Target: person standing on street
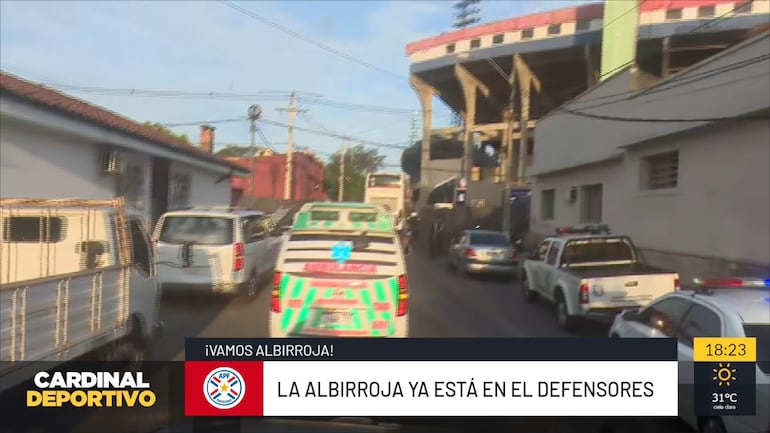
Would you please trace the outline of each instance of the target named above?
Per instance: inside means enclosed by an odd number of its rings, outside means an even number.
[[[439,254],[442,243],[441,241],[444,229],[444,225],[439,217],[435,217],[431,229],[430,252],[431,257],[435,257]]]

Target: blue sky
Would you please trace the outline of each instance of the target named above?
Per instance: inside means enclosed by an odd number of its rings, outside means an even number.
[[[411,111],[419,108],[418,101],[407,82],[409,60],[404,51],[407,43],[450,30],[452,19],[452,1],[263,1],[235,2],[239,6],[320,42],[403,77],[398,78],[352,63],[270,27],[219,2],[147,1],[126,2],[0,1],[0,68],[35,82],[122,89],[175,90],[191,92],[228,92],[252,94],[262,91],[296,91],[323,94],[323,100],[400,108],[405,112],[397,114],[331,108],[325,104],[303,103],[308,112],[297,117],[297,126],[330,131],[357,139],[385,143],[404,144],[410,138]],[[263,106],[265,119],[286,123],[287,114],[276,109],[288,105],[288,99],[266,98],[246,100],[155,98],[67,92],[139,121],[150,120],[165,123],[181,123],[242,117],[254,102]],[[483,20],[490,21],[561,7],[582,1],[496,1],[482,1]],[[341,147],[339,139],[299,131],[295,133],[296,144],[318,152],[324,158]],[[245,122],[217,124],[216,144],[249,143],[249,125]],[[286,129],[264,124],[261,130],[278,151],[286,150]],[[197,143],[198,126],[174,127]],[[390,165],[400,162],[400,150],[381,150]],[[435,120],[440,125],[449,122],[449,111],[442,109]]]

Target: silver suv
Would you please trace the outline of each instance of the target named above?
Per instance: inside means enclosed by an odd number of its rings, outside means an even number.
[[[255,210],[201,208],[168,212],[161,217],[154,230],[153,239],[157,253],[159,279],[164,290],[189,292],[194,291],[236,294],[244,294],[249,299],[253,299],[265,278],[272,274],[281,242],[281,231],[277,229],[269,215]]]

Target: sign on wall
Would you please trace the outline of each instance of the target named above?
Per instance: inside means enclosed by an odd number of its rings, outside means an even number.
[[[605,1],[603,22],[607,23],[603,29],[603,33],[600,82],[635,62],[638,34],[638,29],[640,10],[640,0],[630,0],[628,1]]]

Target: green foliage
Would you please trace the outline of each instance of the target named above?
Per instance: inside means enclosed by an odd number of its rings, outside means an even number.
[[[174,132],[168,128],[161,124],[157,122],[146,121],[142,124],[149,126],[167,134],[178,138],[190,143],[190,141],[187,134],[179,134]]]
[[[372,148],[367,148],[362,145],[358,145],[348,149],[345,156],[344,201],[363,201],[366,175],[369,172],[377,171],[382,168],[385,159],[385,155],[379,155],[378,149]],[[340,150],[332,155],[324,168],[324,179],[323,184],[324,190],[332,200],[336,200],[338,196],[338,182],[340,170]]]
[[[244,157],[248,157],[251,155],[252,149],[250,146],[227,145],[214,153],[218,156],[223,157],[237,157],[241,158]]]

